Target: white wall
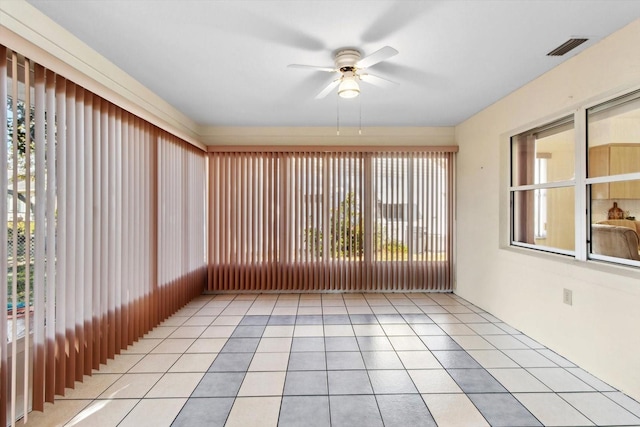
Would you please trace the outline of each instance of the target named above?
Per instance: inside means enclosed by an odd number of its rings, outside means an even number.
[[[640,400],[640,272],[636,269],[582,262],[572,258],[538,253],[508,247],[508,146],[509,136],[571,113],[579,106],[596,102],[640,87],[640,19],[629,25],[484,110],[456,127],[456,140],[460,147],[457,164],[458,201],[457,210],[457,276],[456,293],[488,311],[633,397]],[[562,303],[563,287],[573,290],[573,307]]]

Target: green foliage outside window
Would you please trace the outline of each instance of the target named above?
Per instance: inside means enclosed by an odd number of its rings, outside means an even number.
[[[328,230],[329,234],[328,248],[331,256],[338,259],[363,257],[364,251],[364,229],[362,217],[355,197],[355,193],[349,192],[346,196],[331,213]],[[322,230],[315,228],[306,228],[305,242],[310,253],[317,258],[323,257],[324,237]]]

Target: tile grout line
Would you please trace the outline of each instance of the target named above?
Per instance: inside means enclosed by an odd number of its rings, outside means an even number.
[[[280,405],[278,415],[278,425],[280,422],[280,417],[282,413],[282,408],[284,400],[285,395],[284,395],[287,382],[287,378],[289,370],[289,366],[291,358],[293,342],[293,336],[295,332],[295,320],[297,316],[299,304],[299,297],[296,306],[296,313],[294,319],[294,327],[292,333],[291,342],[289,348],[289,356],[287,362],[287,369],[285,372],[285,377],[283,385],[282,395],[280,401]],[[276,300],[276,304],[274,304],[274,309],[272,310],[272,314],[274,310],[278,300],[281,298],[279,296]],[[267,325],[268,325],[269,320],[268,318]],[[266,331],[266,326],[265,329]],[[263,334],[264,336],[264,331]]]

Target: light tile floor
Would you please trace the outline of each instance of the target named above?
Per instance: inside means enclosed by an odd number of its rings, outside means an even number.
[[[28,425],[45,426],[277,426],[541,426],[640,425],[640,404],[486,312],[451,294],[256,294],[224,295],[199,297],[66,394],[43,412],[30,413]]]

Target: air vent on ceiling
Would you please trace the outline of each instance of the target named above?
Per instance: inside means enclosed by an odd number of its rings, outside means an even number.
[[[574,49],[588,40],[589,39],[583,38],[572,38],[567,41],[553,50],[546,55],[549,56],[560,56],[564,55],[570,51]]]

